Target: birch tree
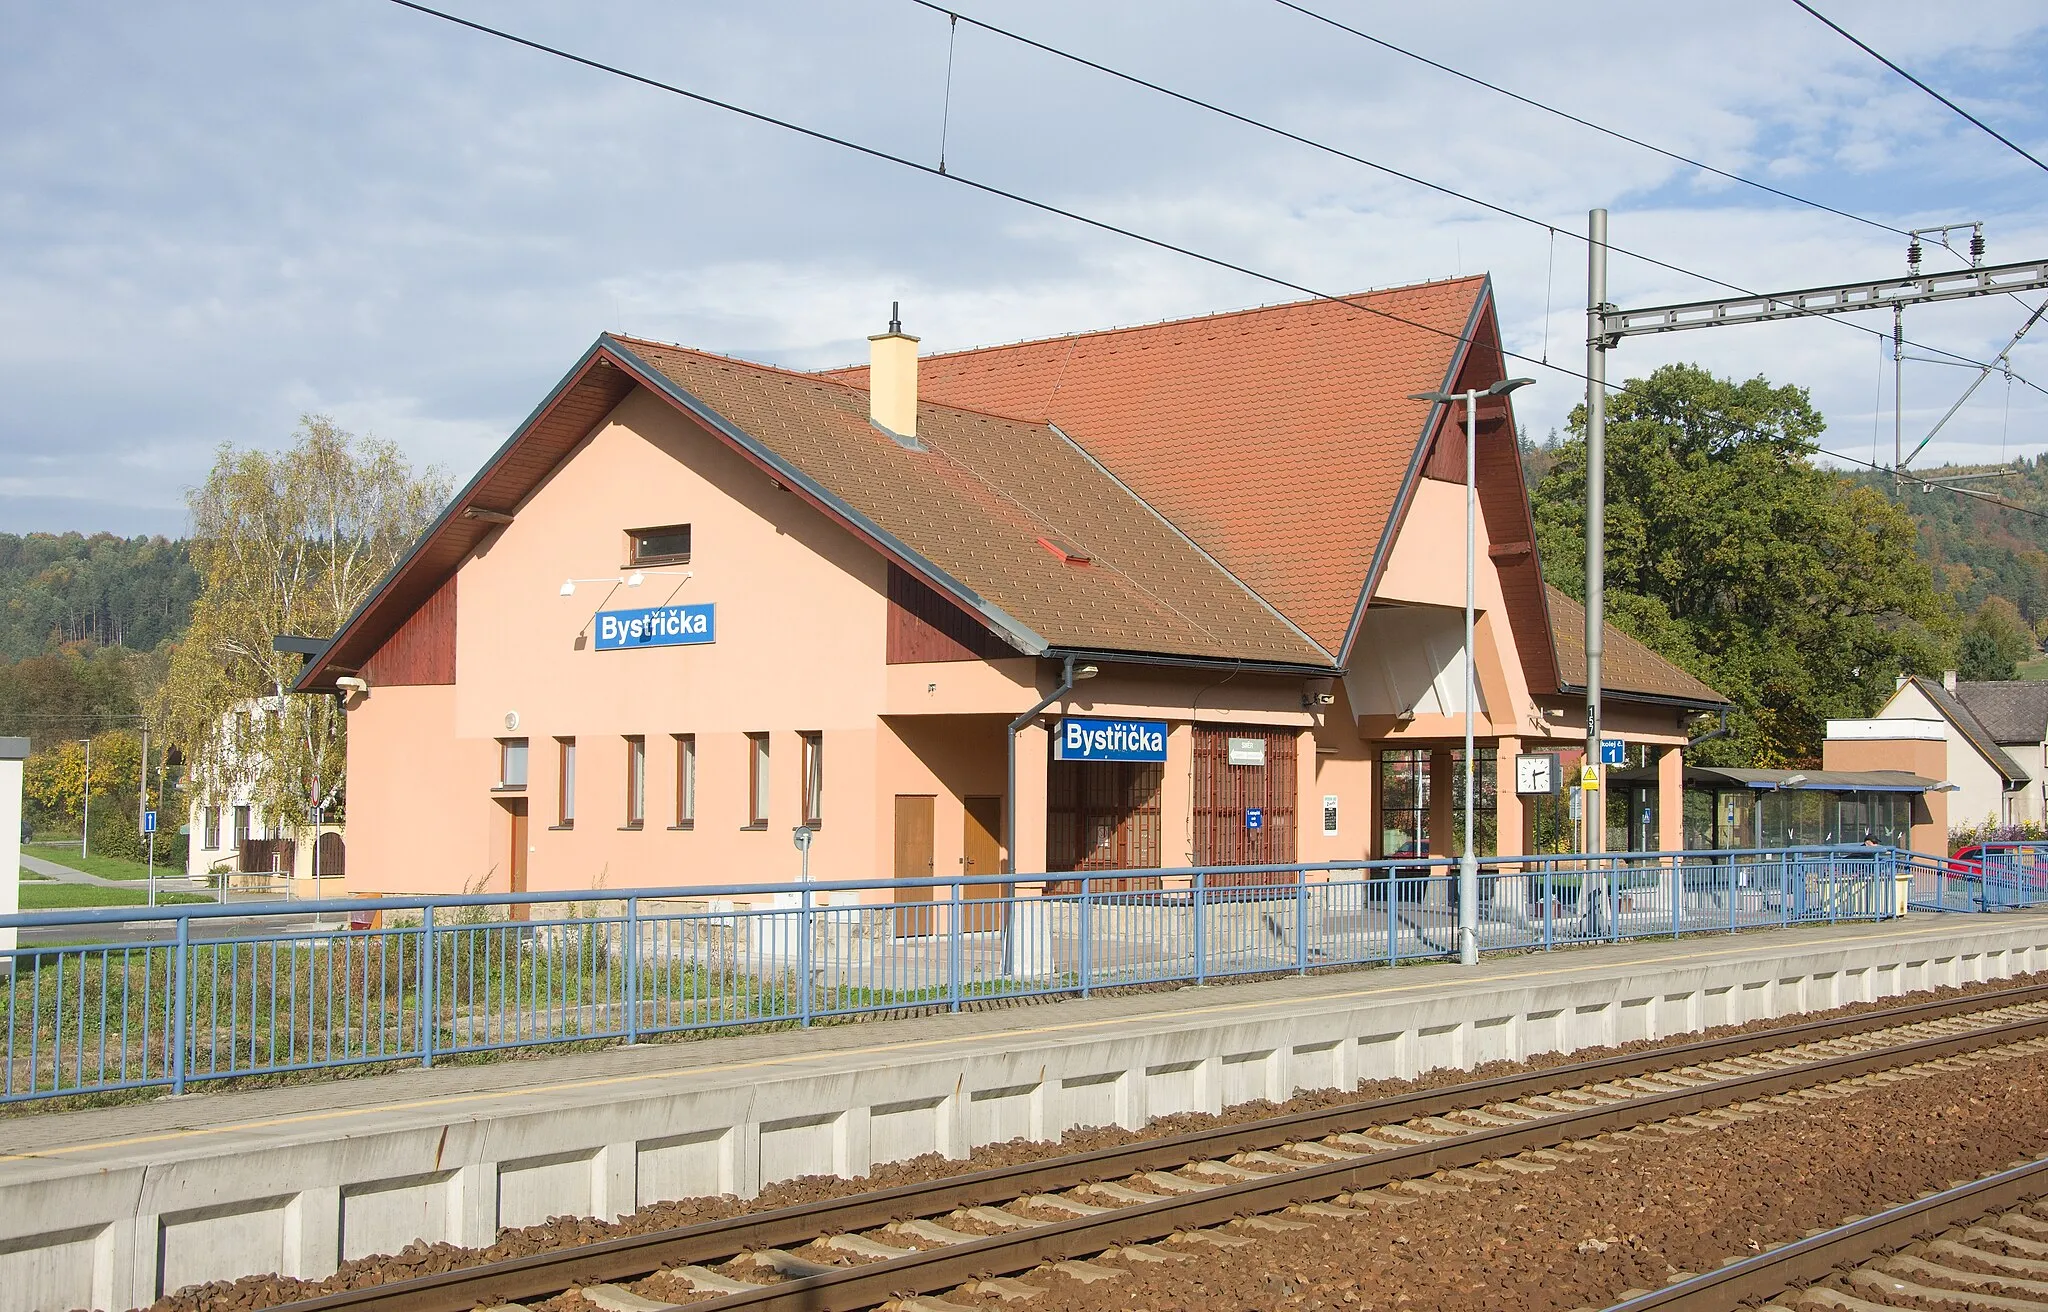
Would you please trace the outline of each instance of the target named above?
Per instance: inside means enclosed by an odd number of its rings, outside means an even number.
[[[316,804],[332,819],[341,798],[345,775],[344,718],[332,697],[290,695],[302,658],[273,650],[280,635],[332,636],[426,527],[448,498],[448,481],[434,468],[416,474],[394,443],[350,434],[325,416],[305,416],[291,448],[278,453],[221,446],[205,484],[188,492],[192,559],[202,582],[189,629],[175,650],[152,710],[159,729],[185,748],[198,801],[211,803],[230,791],[247,790],[264,814],[288,825],[305,824]]]

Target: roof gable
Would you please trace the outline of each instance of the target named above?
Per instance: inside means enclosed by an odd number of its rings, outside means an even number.
[[[355,671],[450,577],[481,540],[518,507],[636,385],[662,398],[791,490],[917,576],[1024,654],[1055,647],[1329,669],[1332,658],[1054,428],[935,404],[921,405],[916,449],[871,424],[866,392],[842,383],[650,342],[604,336],[461,492],[300,677],[300,689],[331,688],[334,676]],[[1083,548],[1087,564],[1071,563],[1044,546],[1047,539]]]
[[[1963,735],[1967,742],[2010,784],[2024,784],[2028,779],[2026,772],[1997,743],[1991,734],[1970,710],[1939,682],[1918,675],[1909,677],[1908,684],[1913,688]]]
[[[1432,407],[1407,395],[1448,385],[1490,299],[1486,278],[1477,276],[1333,300],[1315,300],[1143,327],[1096,332],[921,358],[919,389],[927,399],[1055,424],[1139,496],[1329,652],[1343,656],[1407,488],[1416,475]],[[864,383],[866,368],[852,367],[826,376]]]

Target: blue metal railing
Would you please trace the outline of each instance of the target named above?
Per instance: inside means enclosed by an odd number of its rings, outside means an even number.
[[[394,1061],[429,1066],[448,1056],[573,1042],[640,1041],[657,1035],[788,1025],[873,1013],[959,1010],[980,1001],[1080,994],[1103,988],[1455,957],[1459,899],[1455,862],[1438,860],[673,888],[105,909],[0,916],[21,940],[3,952],[6,1032],[0,1102],[241,1077]],[[1482,951],[1547,949],[1572,943],[1893,916],[1902,854],[1886,847],[1484,858],[1477,915]]]
[[[2007,842],[1968,847],[1949,857],[1940,857],[1917,853],[1902,853],[1903,869],[1911,875],[1910,908],[1917,910],[1956,912],[1982,912],[2029,908],[2048,904],[2048,842]]]

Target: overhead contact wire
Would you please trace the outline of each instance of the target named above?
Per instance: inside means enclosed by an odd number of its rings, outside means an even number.
[[[1524,95],[1354,27],[1291,0],[1273,0],[1276,4],[1380,47],[1537,110],[1702,171],[1811,208],[1901,236],[1911,236],[1908,231],[1709,164]]]
[[[965,22],[989,33],[1239,123],[1529,225],[1545,228],[1555,237],[1555,225],[1503,205],[1480,198],[1306,136],[997,25],[951,10],[931,0],[910,0],[914,4],[946,16],[950,23]],[[1610,242],[1608,251],[1748,297],[1763,295],[1750,288]],[[1844,319],[1836,320],[1845,328],[1891,341],[1891,333]],[[1963,361],[1967,358],[1940,347],[1907,339],[1909,344]],[[1546,352],[1544,358],[1515,357],[1550,369]],[[1570,236],[1582,244],[1588,239],[1572,232]],[[1793,317],[1833,318],[1828,315],[1814,314]],[[1981,362],[1968,360],[1972,367],[1984,368]]]
[[[1929,96],[2040,169],[2048,172],[2048,165],[2001,133],[1875,49],[1803,0],[1792,0],[1798,7]]]
[[[1223,258],[952,172],[945,172],[904,156],[701,93],[431,7],[416,0],[388,0],[393,4],[467,29],[782,130],[947,181],[1051,215],[1318,299],[1338,304],[1463,344],[1471,342],[1469,335],[1448,330]],[[1583,372],[1502,348],[1502,355],[1583,382],[1590,381]],[[1818,453],[1865,463],[1837,452],[1817,449]],[[2039,513],[2001,502],[2004,507],[2027,514]],[[1620,385],[1607,383],[1608,391],[1621,391]]]

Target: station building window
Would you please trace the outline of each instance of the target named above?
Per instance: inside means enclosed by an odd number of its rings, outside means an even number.
[[[644,827],[645,816],[646,748],[644,736],[629,736],[625,738],[626,756],[626,793],[625,828],[636,829]]]
[[[1495,747],[1477,747],[1475,751],[1473,851],[1479,856],[1498,855],[1498,755]],[[1457,855],[1463,852],[1464,830],[1464,754],[1461,747],[1451,752],[1453,803],[1452,845],[1446,855]]]
[[[677,524],[658,527],[627,530],[629,558],[628,563],[634,566],[647,566],[690,562],[691,556],[692,534],[689,524]]]
[[[770,767],[770,738],[768,732],[748,733],[748,767],[749,797],[748,828],[765,828],[768,822]]]
[[[694,734],[675,734],[674,738],[676,763],[675,829],[693,828],[696,816],[696,738]]]
[[[1380,755],[1380,805],[1381,827],[1380,857],[1390,858],[1429,856],[1430,852],[1429,818],[1431,798],[1430,749],[1424,748],[1383,749]]]
[[[809,828],[822,825],[822,731],[808,731],[801,733],[803,778],[803,824]]]
[[[558,760],[558,828],[573,828],[575,817],[576,767],[576,740],[572,737],[556,739]]]
[[[500,739],[500,775],[498,787],[508,789],[525,789],[528,781],[528,740],[522,737]]]
[[[204,809],[204,848],[214,850],[220,848],[221,816],[221,808],[217,806],[209,806]]]
[[[232,834],[234,843],[237,848],[249,840],[251,833],[251,807],[247,805],[236,805],[233,811],[234,821]]]

